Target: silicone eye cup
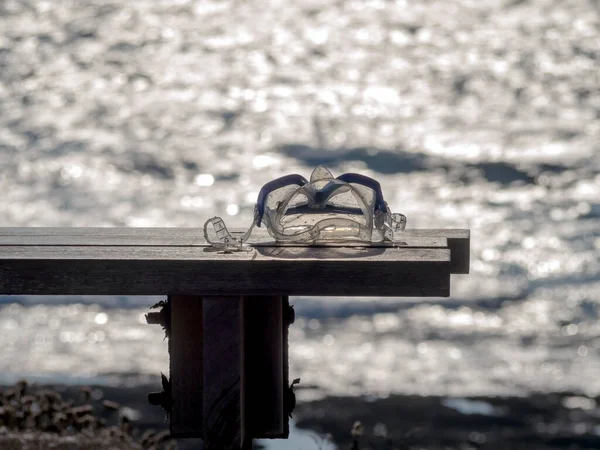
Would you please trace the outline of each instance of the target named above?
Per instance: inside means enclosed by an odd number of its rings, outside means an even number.
[[[406,224],[406,217],[402,214],[392,213],[383,198],[380,184],[374,179],[356,173],[346,173],[336,178],[322,165],[313,170],[310,181],[297,174],[288,175],[269,182],[260,191],[255,208],[253,223],[249,229],[243,236],[235,237],[228,231],[222,219],[218,217],[211,218],[204,224],[204,234],[207,241],[213,246],[229,250],[243,249],[255,226],[265,225],[268,232],[277,242],[303,242],[307,243],[327,241],[355,241],[369,243],[393,240],[394,233],[404,231]]]

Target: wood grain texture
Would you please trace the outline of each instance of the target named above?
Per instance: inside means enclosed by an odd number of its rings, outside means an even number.
[[[170,421],[170,428],[172,436],[176,438],[193,437],[202,437],[203,427],[203,313],[203,303],[201,297],[181,295],[177,296],[170,296],[171,307],[171,321],[169,345],[170,363],[170,375],[172,402]]]
[[[338,261],[342,260],[417,261],[426,261],[430,259],[430,255],[445,253],[445,248],[385,248],[363,247],[271,247],[255,248],[248,251],[224,252],[209,248],[201,249],[183,246],[45,246],[0,246],[0,261],[11,260],[54,260],[58,262],[73,260],[85,260],[108,261],[114,260],[143,261],[154,261],[158,260],[169,261],[222,262],[227,261],[250,262],[248,261],[320,260]]]
[[[204,405],[202,418],[203,426],[203,449],[208,450],[240,450],[245,442],[245,414],[243,353],[244,355],[243,302],[242,297],[203,297],[203,327],[204,339],[203,352],[204,364],[203,377]]]
[[[73,228],[30,227],[26,228],[16,228],[0,227],[0,246],[60,246],[64,245],[87,246],[126,246],[156,246],[161,247],[172,246],[207,247],[202,228],[97,228],[93,227]],[[469,273],[470,231],[465,229],[409,229],[398,235],[395,243],[371,244],[372,247],[384,247],[395,246],[422,248],[438,248],[450,247],[452,273]],[[257,247],[284,245],[275,243],[264,229],[255,229],[250,242]],[[332,246],[357,246],[362,244],[342,243],[330,244]],[[285,244],[285,246],[304,246],[308,244]],[[245,230],[232,230],[239,233]]]
[[[450,283],[450,249],[367,248],[361,249],[347,248],[277,247],[227,254],[182,247],[103,247],[1,246],[0,251],[0,294],[89,295],[153,295],[166,294],[177,295],[327,295],[402,296],[448,296]]]
[[[194,228],[41,228],[0,228],[0,246],[16,245],[21,246],[72,246],[176,246],[209,247],[204,237],[202,229]],[[368,244],[372,247],[392,247],[396,246],[429,248],[434,247],[447,247],[447,239],[443,236],[412,236],[400,234],[394,242],[387,242]],[[365,246],[365,243],[355,242],[307,243],[278,243],[263,229],[254,229],[249,245],[258,247],[271,246],[331,246],[336,247]],[[243,230],[231,230],[236,233],[243,233]]]
[[[25,294],[154,295],[158,294],[219,295],[332,295],[449,296],[449,273],[468,273],[469,261],[469,230],[409,230],[402,234],[396,247],[333,246],[319,247],[273,245],[266,241],[249,252],[223,253],[206,246],[200,228],[0,228],[0,280],[0,294]],[[258,234],[258,239],[271,239],[263,232]]]
[[[403,235],[409,242],[411,239],[444,237],[447,239],[448,245],[451,251],[451,273],[456,274],[468,274],[470,269],[470,230],[466,229],[411,229],[404,232]]]
[[[5,245],[17,242],[19,246],[28,242],[38,245],[45,242],[52,243],[57,241],[48,241],[48,239],[72,238],[96,240],[99,244],[106,242],[115,244],[119,242],[129,245],[135,244],[144,245],[150,244],[155,245],[207,245],[204,237],[202,228],[143,228],[121,227],[0,227],[0,244]],[[467,229],[409,229],[397,235],[397,239],[408,238],[443,238],[447,237],[460,238],[469,237]],[[273,238],[262,228],[254,228],[251,240],[266,241],[272,242]],[[244,233],[246,229],[232,229],[232,233]]]

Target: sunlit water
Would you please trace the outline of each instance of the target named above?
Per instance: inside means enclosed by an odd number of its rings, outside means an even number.
[[[291,330],[291,374],[302,378],[305,400],[326,393],[386,396],[391,392],[460,395],[485,394],[525,394],[532,391],[573,390],[600,395],[600,67],[600,21],[593,3],[585,0],[537,1],[240,1],[2,0],[0,12],[0,226],[200,226],[211,215],[222,215],[232,226],[248,226],[258,189],[271,178],[295,172],[308,176],[315,165],[324,163],[336,174],[354,170],[378,178],[392,210],[408,215],[408,227],[463,227],[472,229],[471,275],[453,277],[451,299],[293,299],[300,317]],[[1,382],[25,376],[45,380],[120,382],[144,379],[168,370],[167,353],[161,330],[142,321],[152,298],[26,298],[0,310]]]

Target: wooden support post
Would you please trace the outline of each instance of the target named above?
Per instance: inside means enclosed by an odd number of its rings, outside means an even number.
[[[244,298],[245,343],[246,413],[248,430],[252,437],[259,438],[285,438],[289,436],[288,418],[284,403],[284,396],[287,385],[287,324],[283,319],[283,310],[288,307],[288,297],[274,296],[249,296]]]
[[[202,416],[204,450],[240,450],[244,445],[245,437],[244,364],[244,333],[243,329],[244,303],[242,297],[233,296],[229,297],[203,297],[203,389],[204,395],[203,418]]]
[[[169,344],[170,362],[171,406],[171,434],[175,437],[198,437],[198,429],[202,430],[203,406],[203,314],[203,304],[202,297],[177,295],[179,296],[170,296],[170,315],[171,319]]]
[[[288,414],[285,395],[288,384],[288,356],[287,345],[289,306],[288,297],[276,296],[218,297],[170,296],[170,312],[171,316],[169,350],[172,404],[171,419],[171,432],[174,437],[203,437],[206,449],[237,450],[250,444],[252,438],[286,438],[289,434]]]

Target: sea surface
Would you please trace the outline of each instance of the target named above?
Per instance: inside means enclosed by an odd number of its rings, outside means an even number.
[[[290,334],[290,372],[302,380],[301,401],[334,394],[384,397],[394,393],[454,396],[485,395],[527,395],[532,392],[574,391],[587,396],[600,396],[600,15],[597,2],[585,0],[389,0],[189,0],[1,0],[0,17],[0,226],[201,227],[207,218],[220,214],[233,227],[249,226],[259,187],[276,177],[295,172],[308,177],[315,166],[324,164],[336,175],[353,170],[377,178],[392,210],[407,215],[408,227],[471,228],[471,274],[453,277],[450,299],[386,298],[291,298],[299,316]],[[0,297],[0,383],[25,378],[47,382],[127,384],[151,381],[168,369],[167,347],[160,328],[146,325],[142,316],[159,297]]]

